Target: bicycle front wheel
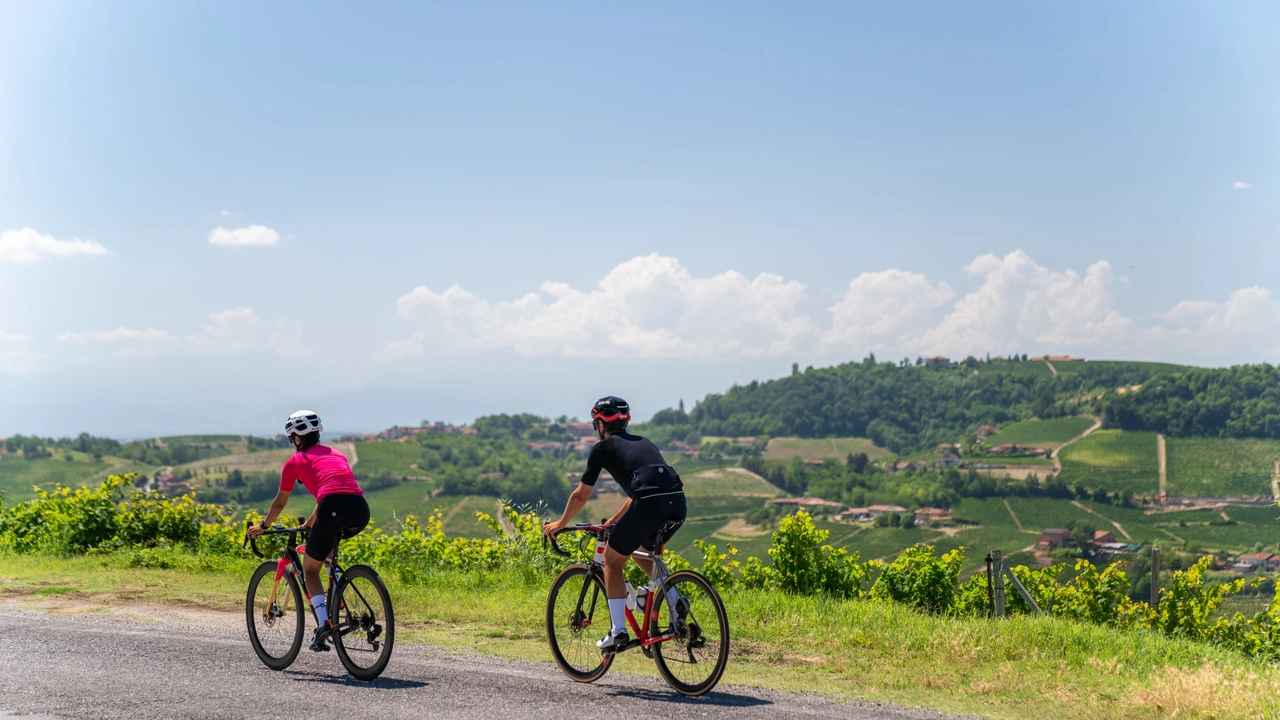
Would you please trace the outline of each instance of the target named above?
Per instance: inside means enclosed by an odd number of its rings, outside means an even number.
[[[672,688],[683,695],[700,696],[710,691],[719,681],[727,665],[730,642],[727,615],[721,598],[708,580],[697,572],[687,570],[674,573],[668,577],[656,598],[655,615],[659,635],[674,633],[673,639],[655,645],[653,655],[659,672]]]
[[[335,629],[335,646],[341,662],[351,675],[361,680],[370,681],[379,676],[385,669],[392,653],[394,642],[394,618],[391,600],[384,583],[374,570],[366,566],[356,565],[343,572],[337,586],[335,609],[332,619]]]
[[[251,643],[260,660],[272,670],[283,670],[296,659],[304,640],[306,610],[303,605],[300,588],[294,576],[287,572],[276,582],[275,575],[279,561],[265,561],[255,570],[248,587],[246,601],[246,618]]]
[[[611,624],[604,585],[598,574],[590,572],[588,566],[577,564],[564,569],[555,580],[551,588],[546,607],[546,624],[549,643],[555,662],[570,678],[578,682],[593,682],[605,674],[611,665],[614,655],[604,655],[597,647],[591,628],[594,624],[600,632],[608,632]]]

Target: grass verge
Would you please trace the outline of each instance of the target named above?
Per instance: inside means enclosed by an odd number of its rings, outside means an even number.
[[[1280,670],[1206,645],[1141,632],[1126,632],[1063,620],[1022,617],[999,622],[923,615],[904,606],[868,601],[840,601],[735,590],[725,596],[733,627],[733,659],[723,682],[930,707],[943,711],[1001,718],[1242,718],[1273,717],[1280,713]],[[242,613],[243,590],[255,562],[168,554],[67,558],[0,556],[0,596],[7,601],[78,611],[104,610],[125,604]],[[421,587],[391,582],[402,639],[514,658],[549,661],[542,621],[548,578],[508,571],[494,574],[436,573]],[[655,668],[636,652],[616,663],[617,671],[651,675]],[[138,567],[158,559],[172,568]]]

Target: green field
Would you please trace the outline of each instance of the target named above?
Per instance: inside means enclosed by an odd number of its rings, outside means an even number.
[[[991,447],[1007,443],[1025,446],[1054,446],[1064,444],[1088,429],[1095,421],[1090,417],[1069,417],[1044,420],[1037,420],[1018,422],[1005,426],[995,435],[984,441],[984,445]]]
[[[1274,470],[1274,462],[1280,458],[1280,440],[1248,438],[1168,438],[1166,442],[1168,469],[1168,493],[1172,496],[1197,497],[1218,497],[1236,495],[1271,495],[1270,479]]]
[[[374,475],[383,474],[412,477],[426,475],[415,466],[421,459],[422,446],[416,443],[384,442],[371,443],[361,442],[354,444],[358,461],[355,468],[363,475]]]
[[[780,496],[784,494],[781,490],[762,478],[741,468],[732,467],[722,469],[701,471],[696,473],[682,473],[681,476],[686,494],[690,497],[731,495],[766,498]]]
[[[1069,484],[1144,495],[1156,495],[1159,490],[1159,479],[1156,434],[1151,432],[1125,432],[1117,430],[1099,430],[1061,450],[1059,457],[1062,464],[1061,480]]]
[[[127,461],[111,458],[98,462],[81,453],[71,452],[73,460],[69,462],[64,459],[64,452],[52,458],[25,460],[19,455],[0,454],[0,488],[8,505],[36,497],[32,487],[37,485],[50,490],[55,483],[75,487],[103,477],[113,467],[123,467]]]
[[[805,438],[788,437],[771,439],[763,454],[766,459],[779,460],[788,460],[797,455],[806,460],[822,460],[828,458],[844,461],[849,454],[865,453],[871,459],[887,459],[893,457],[893,453],[886,449],[876,446],[870,439],[854,437],[836,438]]]

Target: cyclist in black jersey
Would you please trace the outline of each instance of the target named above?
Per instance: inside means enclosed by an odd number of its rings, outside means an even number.
[[[631,416],[626,401],[614,396],[606,396],[595,403],[591,412],[594,427],[600,438],[589,454],[586,470],[579,485],[571,494],[561,518],[544,526],[544,533],[550,536],[569,524],[589,500],[601,470],[608,471],[629,498],[607,523],[612,526],[605,555],[605,582],[612,625],[610,633],[597,644],[604,651],[614,651],[630,642],[625,623],[626,585],[623,569],[629,557],[642,546],[651,551],[658,545],[658,530],[667,522],[682,523],[686,516],[686,502],[680,477],[665,461],[659,449],[649,440],[626,431]],[[634,558],[639,566],[652,577],[653,563],[649,559]],[[673,528],[660,539],[665,543],[675,533]]]

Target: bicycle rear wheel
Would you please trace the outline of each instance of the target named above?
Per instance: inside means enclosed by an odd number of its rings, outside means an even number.
[[[596,646],[596,641],[589,630],[598,619],[598,628],[606,633],[611,625],[603,581],[585,565],[577,564],[565,568],[554,581],[548,598],[546,610],[546,625],[549,644],[556,663],[571,679],[580,682],[593,682],[605,674],[611,665],[614,655],[604,655]]]
[[[300,588],[293,575],[286,572],[278,583],[274,580],[279,561],[262,562],[255,571],[248,586],[246,601],[246,619],[251,643],[260,660],[272,670],[281,670],[289,666],[296,658],[302,645],[305,631],[305,613]]]
[[[388,664],[394,646],[394,616],[390,597],[384,583],[374,570],[366,566],[356,565],[342,573],[335,596],[336,608],[332,620],[336,630],[335,645],[341,662],[351,675],[361,680],[370,681],[379,676]]]
[[[656,598],[655,614],[660,635],[674,631],[674,639],[654,645],[653,655],[659,672],[672,688],[683,695],[698,696],[709,692],[719,681],[727,665],[730,641],[728,620],[721,598],[708,580],[698,573],[686,570],[674,573],[668,577]],[[680,594],[673,613],[667,598],[668,591],[673,588]]]

